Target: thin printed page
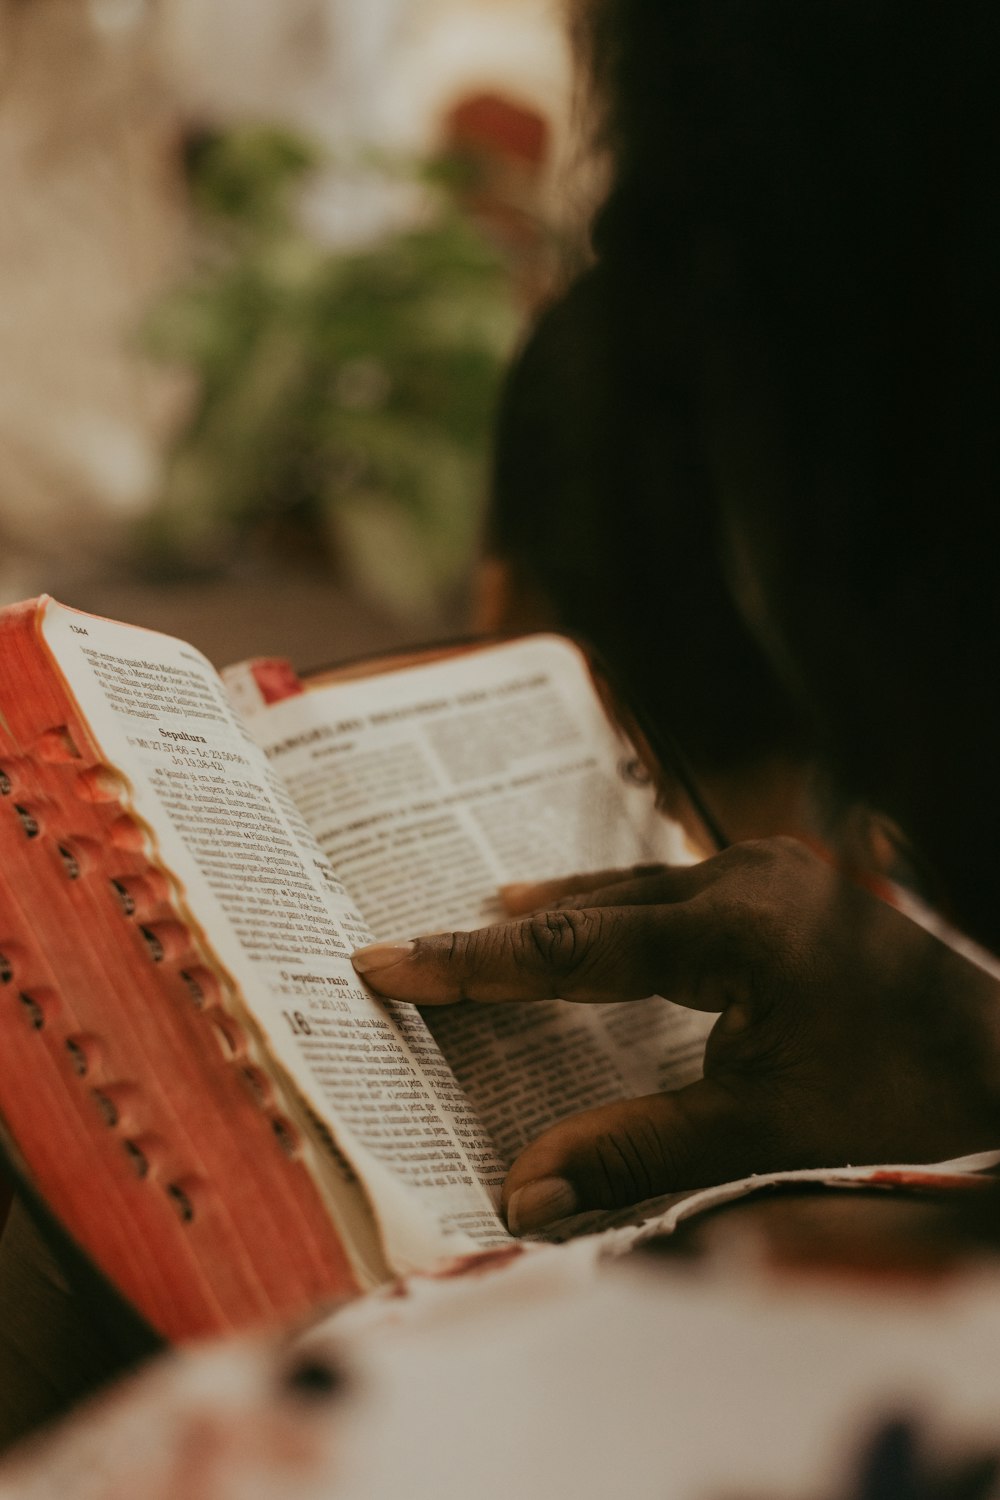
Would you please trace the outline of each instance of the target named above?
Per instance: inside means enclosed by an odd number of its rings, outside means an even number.
[[[347,955],[371,934],[269,763],[232,710],[217,673],[200,653],[171,637],[85,615],[47,601],[42,622],[43,636],[110,763],[125,772],[131,785],[131,812],[151,830],[157,856],[176,881],[180,902],[214,967],[231,976],[230,1005],[247,1007],[251,1026],[358,1173],[382,1231],[387,1258],[396,1269],[420,1267],[446,1254],[508,1241],[493,1205],[502,1170],[418,1014],[409,1007],[393,1016],[361,986]]]
[[[582,655],[573,644],[557,636],[534,636],[404,670],[323,686],[268,706],[242,693],[243,715],[376,936],[389,941],[429,930],[472,927],[500,919],[497,885],[653,860],[690,861],[680,829],[661,816],[631,744],[611,728]],[[507,1163],[543,1128],[570,1113],[625,1097],[682,1086],[700,1075],[705,1038],[713,1020],[655,998],[629,1004],[576,1006],[557,1001],[510,1007],[459,1006],[425,1011],[425,1021]]]

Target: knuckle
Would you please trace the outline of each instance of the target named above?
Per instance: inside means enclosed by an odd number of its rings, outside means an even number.
[[[458,931],[450,933],[442,941],[440,960],[445,970],[464,993],[467,987],[474,985],[477,978],[493,969],[501,956],[506,939],[504,927],[491,927],[472,931]]]
[[[533,969],[562,976],[570,975],[576,971],[585,957],[593,924],[592,919],[583,912],[567,908],[557,908],[537,915],[522,925],[519,931],[525,959]]]
[[[455,931],[447,934],[441,941],[440,955],[449,970],[463,970],[473,953],[473,946],[472,939],[476,934],[459,931]]]
[[[658,1139],[648,1140],[646,1130],[638,1123],[626,1128],[621,1128],[601,1134],[594,1142],[594,1164],[598,1190],[604,1200],[602,1207],[638,1201],[654,1195],[656,1182],[662,1180],[660,1143]]]
[[[468,948],[471,934],[463,931],[452,931],[445,935],[443,942],[444,953],[447,960],[452,961],[463,956]]]
[[[439,966],[463,995],[469,977],[483,962],[483,945],[476,941],[478,934],[460,931],[445,934],[439,941],[435,958]]]
[[[692,1168],[698,1157],[698,1142],[679,1110],[666,1130],[654,1119],[638,1115],[618,1124],[595,1139],[592,1156],[594,1185],[605,1207],[636,1202],[676,1188],[690,1186],[697,1173]]]

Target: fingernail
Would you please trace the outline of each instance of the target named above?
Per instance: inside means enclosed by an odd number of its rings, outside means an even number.
[[[546,1177],[527,1184],[512,1193],[507,1205],[507,1221],[510,1231],[516,1235],[538,1229],[579,1211],[579,1198],[570,1181],[557,1177]]]
[[[402,942],[374,944],[362,947],[354,952],[351,961],[357,972],[364,974],[389,967],[404,960],[411,955],[416,946],[413,940]]]

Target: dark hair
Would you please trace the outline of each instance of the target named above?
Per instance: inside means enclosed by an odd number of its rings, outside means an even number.
[[[620,689],[654,726],[672,736],[701,772],[723,771],[801,745],[802,722],[735,609],[720,566],[715,517],[691,440],[693,390],[678,379],[668,340],[645,338],[651,299],[625,298],[599,267],[584,276],[543,315],[507,379],[498,424],[488,550],[513,564],[518,577],[552,606],[561,624],[598,648]]]
[[[593,236],[608,302],[635,309],[625,322],[649,357],[662,340],[685,404],[688,444],[664,452],[664,493],[684,478],[736,530],[763,580],[768,608],[844,780],[897,817],[938,868],[969,928],[996,943],[1000,926],[993,870],[1000,834],[1000,695],[996,680],[1000,648],[1000,133],[1000,6],[988,0],[593,0],[583,16],[615,178]]]

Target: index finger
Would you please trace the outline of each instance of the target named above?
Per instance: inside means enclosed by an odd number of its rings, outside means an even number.
[[[423,1005],[450,1004],[465,1000],[484,1002],[533,1001],[556,998],[587,1002],[623,1001],[663,992],[697,1008],[722,1009],[716,986],[705,987],[703,969],[711,922],[711,893],[675,905],[566,909],[538,913],[529,918],[472,931],[429,935],[400,944],[376,944],[354,953],[354,966],[372,988],[384,996]]]

